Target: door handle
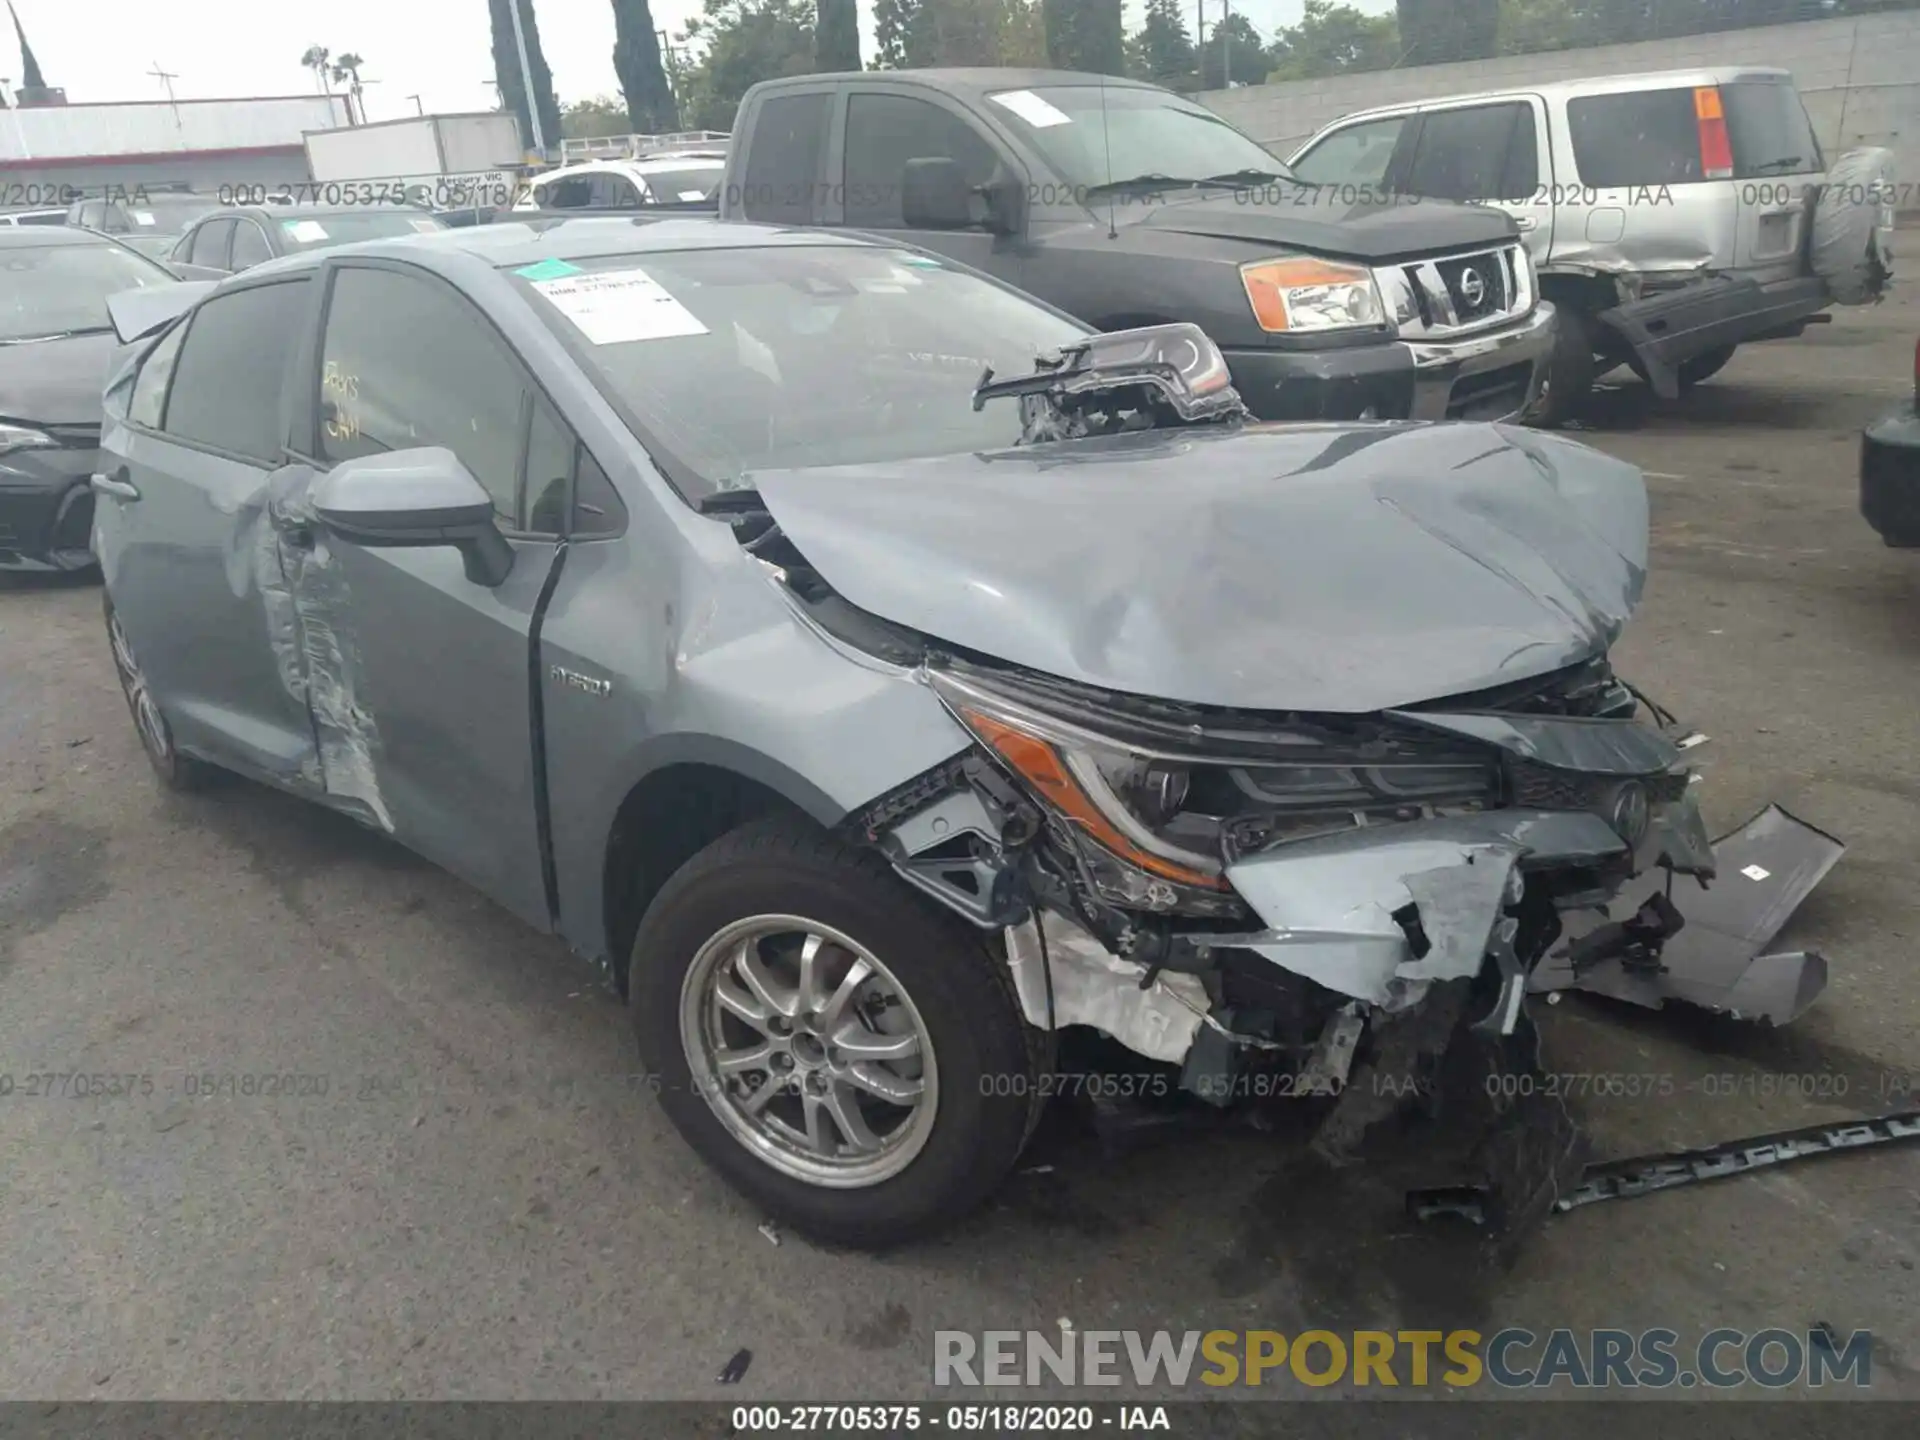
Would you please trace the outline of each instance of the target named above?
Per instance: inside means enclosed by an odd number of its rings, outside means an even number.
[[[121,466],[112,475],[96,474],[90,478],[90,486],[95,493],[128,502],[141,500],[140,491],[131,483],[127,467]]]
[[[1516,229],[1522,232],[1528,232],[1537,228],[1538,221],[1535,217],[1527,216],[1514,217]]]

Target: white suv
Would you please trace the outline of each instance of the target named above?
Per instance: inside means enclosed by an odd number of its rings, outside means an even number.
[[[712,153],[680,153],[629,159],[595,160],[564,166],[539,177],[526,186],[513,208],[517,210],[556,209],[628,209],[659,205],[714,205],[726,165],[724,155]]]
[[[1599,373],[1629,364],[1666,399],[1720,370],[1740,343],[1796,335],[1828,305],[1876,299],[1891,267],[1885,244],[1892,227],[1891,175],[1885,150],[1854,150],[1829,167],[1788,72],[1776,69],[1738,68],[1599,77],[1509,91],[1443,97],[1348,115],[1314,135],[1289,161],[1300,177],[1321,184],[1488,204],[1510,212],[1524,233],[1546,298],[1557,306],[1559,333],[1540,418],[1552,423],[1575,413]]]

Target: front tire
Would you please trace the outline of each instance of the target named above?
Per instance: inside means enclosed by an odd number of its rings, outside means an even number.
[[[1041,1036],[1024,1023],[1006,967],[979,934],[913,895],[881,860],[798,819],[758,821],[724,836],[694,857],[664,885],[638,928],[630,966],[629,1005],[642,1059],[658,1084],[660,1102],[685,1139],[738,1190],[778,1221],[828,1242],[881,1249],[948,1226],[987,1198],[1017,1160],[1039,1109]]]
[[[1682,392],[1718,373],[1733,357],[1736,347],[1729,344],[1704,353],[1681,363],[1678,369],[1678,382]]]
[[[1558,429],[1577,417],[1586,406],[1597,372],[1590,321],[1570,304],[1562,304],[1556,310],[1554,343],[1542,394],[1531,417],[1532,423],[1541,428]]]

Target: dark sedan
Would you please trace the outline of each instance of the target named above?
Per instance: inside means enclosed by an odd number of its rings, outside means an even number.
[[[92,566],[90,541],[94,498],[88,484],[96,468],[102,413],[101,394],[115,343],[106,308],[107,297],[119,292],[174,283],[175,277],[159,264],[100,234],[65,226],[0,229],[0,569],[79,570]]]
[[[1914,362],[1914,392],[1902,407],[1882,417],[1863,434],[1860,467],[1860,508],[1865,519],[1890,547],[1920,548],[1920,343],[1916,343]]]
[[[153,193],[137,190],[132,195],[121,193],[116,197],[75,201],[68,210],[65,223],[105,233],[155,259],[164,258],[177,238],[195,219],[220,207],[213,196],[182,191]]]
[[[174,245],[169,259],[177,265],[190,265],[200,272],[235,273],[277,257],[363,241],[442,231],[447,226],[427,212],[406,206],[328,206],[270,205],[221,209],[198,220]]]

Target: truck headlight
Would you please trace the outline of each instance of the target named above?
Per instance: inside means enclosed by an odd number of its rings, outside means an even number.
[[[1241,266],[1241,278],[1256,320],[1267,333],[1299,333],[1375,327],[1385,324],[1385,309],[1371,271],[1366,267],[1303,257],[1256,262]]]

